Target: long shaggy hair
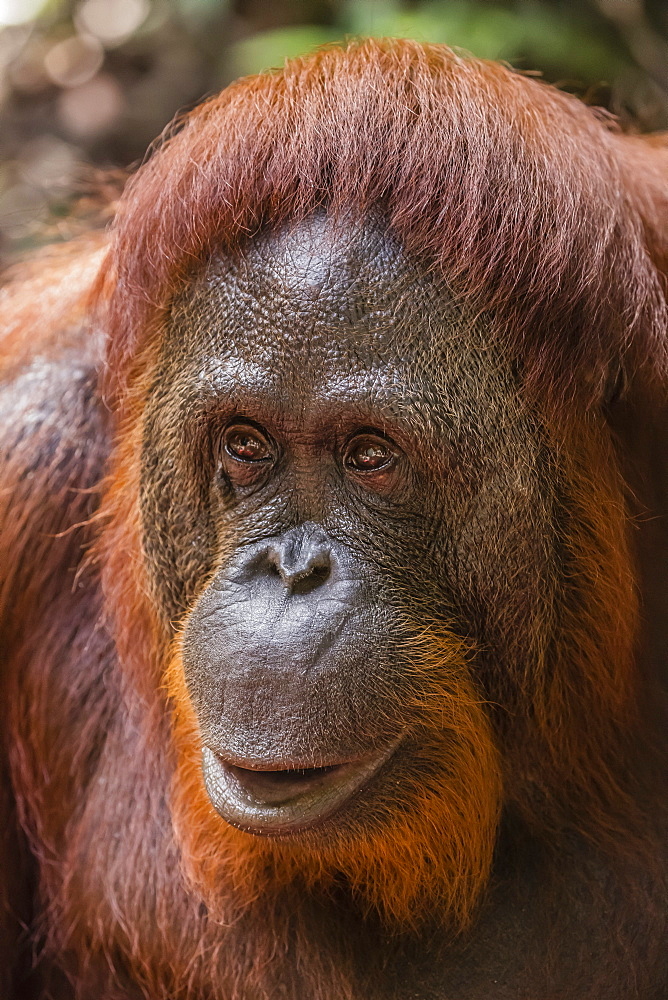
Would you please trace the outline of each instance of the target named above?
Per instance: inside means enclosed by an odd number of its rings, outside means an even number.
[[[666,302],[648,248],[663,254],[656,212],[668,206],[654,196],[651,172],[634,175],[635,148],[622,145],[611,121],[564,94],[496,64],[459,56],[445,47],[408,42],[368,40],[289,62],[282,71],[239,81],[189,114],[130,183],[120,208],[106,274],[115,290],[107,319],[110,336],[110,380],[113,388],[151,325],[181,285],[213,248],[232,250],[263,227],[298,220],[324,206],[331,215],[382,211],[389,227],[406,249],[441,271],[457,296],[493,313],[500,335],[526,362],[526,382],[564,398],[577,391],[593,397],[600,389],[611,364],[625,356],[634,370],[644,366],[666,372]]]
[[[387,974],[439,976],[450,960],[474,990],[477,971],[500,967],[520,995],[654,996],[665,976],[665,842],[665,767],[652,756],[662,738],[653,665],[638,656],[640,615],[629,497],[616,444],[602,409],[606,386],[626,372],[630,404],[657,414],[655,387],[666,393],[667,150],[665,143],[621,136],[605,116],[508,69],[412,42],[368,41],[291,62],[283,71],[239,82],[184,118],[129,184],[107,249],[97,237],[22,268],[0,294],[4,327],[0,363],[11,384],[0,489],[3,643],[2,707],[17,816],[35,871],[35,917],[29,933],[61,993],[61,971],[72,979],[74,996],[189,998],[356,1000],[390,995]],[[485,312],[485,325],[513,361],[541,438],[540,482],[516,517],[519,532],[534,497],[552,514],[545,593],[529,627],[517,627],[526,593],[505,575],[475,606],[489,612],[503,657],[459,638],[450,623],[420,619],[420,594],[405,626],[404,656],[412,684],[402,709],[417,736],[414,773],[406,766],[401,787],[369,793],[370,821],[298,844],[262,841],[230,828],[212,809],[201,777],[199,733],[182,674],[179,625],[168,622],[152,590],[139,514],[144,408],[171,304],[213,251],[236,254],[254,233],[304,218],[319,209],[335,219],[382,219],[411,255],[441,276],[471,317]],[[485,929],[454,944],[443,931],[466,928],[490,881],[489,908],[478,909]],[[639,477],[646,474],[659,438],[643,432]],[[100,404],[96,370],[105,337],[107,409]],[[655,579],[642,594],[646,616],[660,618]],[[95,485],[104,474],[102,507],[92,514]],[[429,994],[427,979],[407,986]]]
[[[634,146],[625,147],[610,121],[569,97],[503,67],[459,56],[443,47],[370,40],[291,62],[282,71],[238,82],[188,115],[129,184],[121,204],[108,257],[97,285],[97,314],[108,335],[107,392],[121,427],[102,516],[107,521],[100,547],[107,604],[113,611],[122,669],[129,685],[154,702],[164,684],[175,707],[176,768],[170,807],[189,873],[211,905],[231,886],[248,900],[293,880],[327,890],[342,874],[362,908],[377,910],[389,923],[407,925],[433,905],[457,928],[465,927],[488,878],[502,797],[536,834],[578,833],[619,847],[633,824],[628,758],[637,733],[634,646],[638,616],[623,484],[601,418],[587,408],[600,398],[612,370],[632,368],[647,386],[666,376],[666,306],[661,273],[662,243],[649,218],[651,178],[631,186]],[[215,248],[232,254],[261,229],[300,220],[322,207],[334,218],[380,214],[408,252],[442,274],[456,296],[489,317],[494,333],[521,362],[525,391],[540,397],[564,476],[563,555],[567,572],[557,595],[550,640],[530,651],[518,649],[517,662],[486,696],[509,710],[495,715],[472,680],[466,653],[450,633],[429,628],[412,652],[423,693],[413,707],[421,728],[429,781],[401,789],[402,811],[390,806],[367,831],[322,850],[261,842],[225,826],[206,798],[200,772],[198,731],[182,677],[179,652],[152,605],[143,567],[137,502],[144,377],[172,300]]]

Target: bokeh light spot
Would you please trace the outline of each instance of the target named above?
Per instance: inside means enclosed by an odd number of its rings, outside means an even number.
[[[76,13],[76,22],[79,27],[97,38],[106,46],[112,46],[120,43],[134,33],[147,17],[150,7],[148,0],[85,0]]]

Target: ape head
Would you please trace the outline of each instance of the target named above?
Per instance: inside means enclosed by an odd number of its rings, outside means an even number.
[[[379,225],[334,224],[321,216],[259,238],[235,261],[214,258],[171,311],[144,411],[142,507],[143,534],[161,604],[173,618],[189,607],[171,676],[173,694],[194,709],[206,789],[215,809],[231,824],[280,846],[249,843],[244,852],[278,853],[298,866],[351,867],[358,882],[401,883],[412,844],[420,845],[410,867],[410,884],[421,894],[431,877],[433,892],[453,894],[452,905],[465,905],[471,886],[489,867],[499,802],[499,768],[490,728],[466,662],[470,615],[482,589],[494,592],[502,567],[514,563],[524,593],[536,593],[545,555],[544,505],[533,484],[540,450],[516,401],[507,365],[490,370],[483,338],[459,311],[443,285],[411,262]],[[525,514],[513,518],[491,498],[511,488]],[[427,825],[432,835],[418,838],[414,827]],[[391,897],[402,899],[408,888],[396,886]],[[448,873],[441,887],[430,872]],[[475,524],[486,524],[481,543]],[[467,349],[457,348],[463,330]]]
[[[610,133],[574,102],[503,70],[415,45],[364,43],[239,85],[200,109],[134,181],[121,212],[112,259],[115,291],[104,303],[109,334],[109,395],[122,427],[108,502],[107,592],[117,607],[121,653],[131,683],[165,685],[174,708],[175,774],[170,808],[191,874],[212,907],[232,881],[252,897],[294,882],[315,891],[345,883],[363,907],[403,926],[432,911],[455,927],[464,926],[488,880],[501,814],[533,833],[614,827],[614,810],[623,797],[609,760],[632,727],[632,648],[636,615],[621,482],[604,412],[623,361],[655,339],[663,301],[635,220],[621,207]],[[146,641],[136,640],[140,606]],[[581,143],[560,152],[575,130]]]

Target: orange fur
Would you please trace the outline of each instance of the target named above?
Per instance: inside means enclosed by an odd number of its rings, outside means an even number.
[[[215,913],[223,885],[230,885],[245,901],[272,895],[283,885],[296,882],[308,889],[330,890],[338,877],[344,876],[363,911],[376,910],[391,928],[406,928],[422,923],[426,913],[437,914],[455,932],[468,926],[490,873],[501,799],[500,762],[485,709],[473,687],[461,642],[446,632],[427,629],[420,640],[410,642],[415,700],[406,708],[413,721],[416,750],[411,762],[414,769],[399,789],[393,784],[391,798],[369,807],[363,825],[309,843],[269,842],[232,829],[215,813],[204,788],[201,771],[201,744],[197,723],[187,695],[177,640],[167,673],[167,687],[175,705],[175,735],[179,764],[172,790],[173,817],[190,873]]]
[[[553,442],[561,467],[563,502],[562,543],[566,574],[552,610],[556,641],[535,649],[520,687],[521,697],[513,723],[514,733],[508,761],[508,793],[534,828],[553,832],[571,824],[588,836],[615,843],[618,849],[630,846],[629,817],[634,812],[628,783],[628,763],[639,738],[638,695],[640,684],[636,659],[639,618],[638,593],[631,550],[625,486],[619,472],[617,458],[600,416],[593,412],[553,418]]]
[[[665,145],[628,139],[573,99],[503,68],[416,43],[367,41],[292,62],[283,71],[239,82],[192,113],[130,183],[103,262],[98,239],[80,257],[62,251],[21,273],[0,299],[7,322],[0,357],[7,378],[35,359],[54,359],[53,391],[66,396],[70,370],[62,358],[87,344],[85,386],[59,406],[37,394],[6,433],[9,451],[0,498],[3,576],[0,593],[8,666],[0,697],[18,831],[32,860],[38,914],[30,931],[59,970],[71,959],[79,995],[120,996],[125,974],[148,998],[222,996],[238,1000],[308,995],[316,1000],[358,1000],[367,944],[382,965],[391,963],[385,934],[436,925],[454,934],[471,928],[491,878],[493,855],[503,823],[540,868],[538,889],[509,851],[514,910],[500,931],[499,962],[512,964],[506,941],[517,925],[533,945],[534,980],[542,983],[547,935],[532,939],[523,891],[538,891],[566,928],[574,906],[611,944],[599,981],[616,985],[620,950],[631,957],[629,979],[650,982],[664,935],[665,855],[654,833],[665,833],[665,795],[644,799],[644,780],[666,777],[652,755],[664,739],[646,707],[660,686],[637,652],[642,626],[629,498],[600,398],[612,371],[628,370],[633,398],[654,401],[664,393],[668,360],[665,279],[666,250]],[[170,305],[214,250],[236,254],[258,230],[296,221],[324,206],[334,219],[380,215],[410,254],[444,278],[470,315],[484,314],[500,354],[521,364],[519,395],[534,415],[548,464],[541,485],[555,512],[544,599],[527,631],[514,629],[522,596],[504,579],[512,611],[492,607],[504,657],[459,639],[448,623],[419,620],[419,609],[404,624],[411,696],[402,707],[415,756],[399,787],[377,791],[364,824],[316,831],[302,842],[261,840],[231,828],[212,810],[200,771],[200,737],[181,668],[181,624],[162,621],[147,570],[139,505],[144,407]],[[588,943],[569,927],[577,977],[589,975]],[[102,468],[102,507],[92,517],[87,503]],[[89,375],[104,366],[108,413]],[[111,455],[101,441],[108,422],[114,423]],[[99,334],[106,336],[106,363],[100,362]],[[594,988],[560,995],[603,996]],[[476,958],[485,959],[487,923]]]
[[[381,212],[399,243],[442,274],[461,301],[491,312],[503,342],[523,358],[528,383],[561,399],[598,397],[611,363],[624,354],[632,367],[663,378],[668,362],[666,300],[645,240],[667,223],[665,206],[650,175],[650,151],[645,147],[643,181],[638,184],[635,147],[614,133],[612,123],[571,97],[499,65],[460,56],[445,47],[401,41],[369,39],[289,62],[283,70],[239,81],[193,111],[130,183],[120,206],[113,243],[102,280],[117,289],[104,322],[110,334],[109,390],[122,393],[127,358],[132,358],[152,321],[168,312],[172,298],[215,248],[231,252],[260,229],[302,219],[325,205],[334,218]]]
[[[150,703],[158,696],[161,675],[173,705],[176,769],[172,786],[171,811],[187,872],[212,909],[223,920],[232,890],[245,905],[292,882],[327,891],[343,875],[363,909],[375,909],[391,927],[408,927],[437,912],[453,932],[468,926],[489,876],[501,802],[500,760],[485,707],[472,683],[464,644],[441,626],[423,629],[421,638],[407,640],[414,700],[405,708],[415,734],[415,773],[423,773],[379,805],[367,825],[331,842],[307,844],[271,843],[233,829],[216,814],[205,791],[201,770],[201,741],[183,677],[177,636],[170,654],[154,615],[142,564],[137,505],[138,471],[135,446],[141,435],[140,403],[145,383],[140,373],[134,381],[132,410],[136,415],[123,430],[101,515],[107,526],[98,550],[103,560],[103,584],[110,607],[116,609],[115,629],[126,683]],[[146,355],[136,369],[142,374],[148,364]],[[407,636],[416,632],[406,623]]]

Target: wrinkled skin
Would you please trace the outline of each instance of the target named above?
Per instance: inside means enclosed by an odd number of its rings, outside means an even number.
[[[354,797],[353,810],[366,810],[375,784],[391,782],[411,753],[409,642],[424,620],[449,621],[461,637],[493,653],[498,666],[510,652],[506,637],[514,627],[527,638],[544,618],[550,597],[546,571],[552,561],[553,484],[547,477],[540,427],[518,398],[509,362],[459,310],[443,285],[411,264],[378,224],[339,228],[318,217],[299,227],[261,238],[236,262],[216,260],[176,307],[152,382],[144,428],[142,503],[145,542],[164,616],[177,619],[196,596],[194,608],[186,620],[183,652],[186,678],[203,736],[205,779],[214,805],[232,823],[259,833],[286,833],[326,818],[341,823],[351,793],[370,783],[365,795]],[[269,448],[268,458],[245,462],[230,454],[226,436],[249,426]],[[361,472],[350,464],[350,448],[380,445],[380,469]],[[482,659],[476,681],[489,698],[495,693],[485,682]]]
[[[556,447],[546,408],[522,391],[521,368],[491,333],[490,317],[465,314],[444,283],[402,252],[378,221],[334,227],[321,218],[256,238],[234,259],[217,255],[174,303],[167,328],[141,357],[136,439],[128,435],[132,474],[139,478],[141,554],[165,639],[160,671],[176,642],[196,720],[196,780],[188,785],[178,759],[179,717],[171,714],[162,677],[146,678],[152,662],[140,656],[140,679],[123,672],[141,633],[128,606],[123,664],[106,629],[97,565],[81,558],[99,524],[92,507],[95,486],[109,470],[109,430],[97,380],[102,348],[81,328],[52,360],[35,362],[1,390],[8,467],[14,483],[11,508],[39,512],[33,523],[16,530],[27,557],[4,598],[4,633],[11,666],[6,683],[16,745],[9,759],[14,787],[24,789],[22,827],[7,825],[5,855],[21,861],[0,875],[17,900],[13,913],[0,909],[0,954],[9,968],[28,925],[39,948],[37,970],[28,975],[29,950],[0,985],[13,1000],[167,1000],[664,1000],[667,964],[661,938],[663,854],[617,864],[575,830],[533,837],[511,798],[514,770],[523,773],[521,692],[529,688],[540,653],[556,644],[564,591],[576,578],[563,544],[573,523],[566,455]],[[457,828],[457,815],[422,825],[422,790],[436,787],[443,799],[457,781],[457,716],[416,721],[420,690],[430,695],[431,675],[415,671],[415,652],[425,634],[446,632],[461,642],[474,705],[504,766],[503,813],[490,812],[495,854],[468,927],[458,938],[429,894],[434,882],[429,864],[416,925],[389,923],[363,894],[366,866],[355,893],[343,864],[326,886],[306,887],[298,866],[304,857],[342,860],[376,830],[381,884],[385,845],[407,814],[421,833],[432,824],[440,841]],[[642,469],[656,466],[657,498],[663,473],[648,444],[632,470],[647,415],[629,405],[616,410],[616,432],[629,458],[624,471],[638,496],[651,496]],[[246,852],[261,859],[253,877],[282,849],[291,850],[292,877],[279,885],[225,880],[225,866]],[[656,517],[644,527],[640,578],[655,581],[667,564],[664,531]],[[185,871],[192,834],[207,860],[223,858],[209,900]],[[652,610],[663,622],[663,579],[657,579]],[[663,661],[665,637],[656,626],[650,653]],[[410,882],[423,844],[405,862]],[[119,474],[124,502],[133,489]]]

